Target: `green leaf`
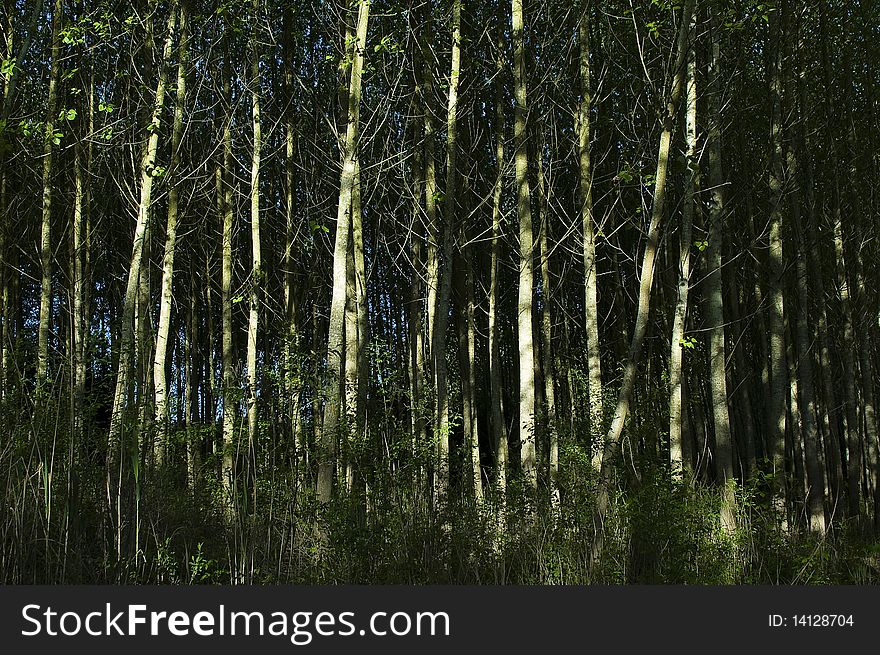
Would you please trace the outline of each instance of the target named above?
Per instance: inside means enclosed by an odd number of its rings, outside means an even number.
[[[2,64],[0,64],[0,74],[8,78],[12,76],[17,66],[15,58],[2,60]]]

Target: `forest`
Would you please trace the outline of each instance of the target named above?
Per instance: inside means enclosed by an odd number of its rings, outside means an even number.
[[[0,579],[1,584],[376,584],[871,584],[880,579],[880,446],[874,393],[880,380],[880,251],[875,235],[880,217],[880,7],[876,0],[165,0],[3,0],[0,139]]]

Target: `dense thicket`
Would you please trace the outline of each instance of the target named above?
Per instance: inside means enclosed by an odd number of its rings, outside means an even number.
[[[872,0],[671,0],[631,1],[297,0],[4,0],[0,134],[0,481],[0,582],[326,582],[873,582],[880,567],[871,540],[880,526],[880,447],[875,403],[878,345],[880,134],[880,6]]]

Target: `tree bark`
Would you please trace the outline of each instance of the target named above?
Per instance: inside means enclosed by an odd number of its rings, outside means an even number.
[[[684,85],[686,52],[691,18],[696,0],[686,0],[678,33],[673,83],[666,105],[660,142],[655,180],[654,200],[644,254],[642,259],[637,311],[633,333],[613,420],[605,439],[605,443],[593,463],[593,468],[599,471],[596,506],[594,514],[595,533],[591,551],[591,562],[597,562],[604,544],[604,520],[609,507],[612,461],[619,450],[622,433],[629,411],[638,364],[643,342],[647,331],[655,263],[660,234],[660,224],[665,213],[666,187],[670,145],[675,116]]]
[[[167,173],[171,187],[169,191],[165,249],[163,260],[163,271],[161,284],[160,305],[153,370],[154,396],[157,433],[154,445],[157,465],[161,467],[164,461],[170,419],[168,407],[166,375],[168,338],[170,325],[175,255],[176,251],[179,198],[179,173],[180,149],[183,127],[183,115],[186,98],[186,77],[188,62],[188,14],[185,0],[180,7],[180,42],[178,48],[177,85],[171,143],[171,158]]]
[[[490,395],[490,422],[492,433],[492,443],[495,453],[495,477],[498,491],[502,500],[506,497],[508,449],[508,440],[502,414],[502,389],[498,317],[499,283],[499,263],[501,256],[502,220],[502,195],[504,183],[504,105],[502,86],[502,76],[504,69],[504,28],[503,3],[499,3],[497,9],[494,99],[495,178],[493,188],[492,229],[489,296],[488,301],[488,328]]]
[[[709,177],[711,192],[708,215],[708,245],[707,308],[706,317],[709,328],[710,388],[712,399],[712,413],[715,438],[715,453],[716,477],[722,488],[721,527],[729,535],[733,535],[736,529],[734,461],[734,452],[730,426],[727,391],[722,265],[723,237],[727,219],[725,175],[723,169],[721,143],[721,99],[723,91],[721,84],[721,27],[719,19],[713,14],[711,20],[711,54],[709,75],[712,91],[709,95],[709,124],[708,143]]]
[[[449,485],[449,431],[448,379],[446,357],[446,336],[452,284],[453,250],[453,237],[456,224],[457,176],[458,145],[457,136],[458,91],[461,66],[461,40],[460,33],[462,0],[454,0],[452,10],[452,33],[451,62],[447,109],[447,131],[446,192],[444,198],[444,221],[442,243],[443,264],[435,320],[433,340],[433,353],[436,395],[435,436],[437,443],[437,453],[435,479],[435,494],[438,499],[445,498]]]
[[[789,389],[785,349],[785,316],[783,280],[784,268],[782,232],[783,188],[784,181],[783,160],[783,100],[782,77],[783,58],[781,41],[785,36],[787,25],[784,19],[777,19],[777,45],[773,47],[770,76],[771,108],[771,167],[769,179],[770,201],[769,226],[769,291],[768,295],[769,315],[768,321],[770,394],[767,415],[768,447],[772,476],[772,493],[775,506],[780,513],[784,512],[786,495],[785,462],[786,402]]]
[[[533,298],[534,294],[533,231],[531,208],[531,197],[528,175],[527,128],[528,109],[525,58],[523,0],[512,0],[512,28],[514,52],[515,118],[514,128],[516,185],[517,189],[517,215],[519,219],[519,265],[517,330],[519,355],[519,429],[522,472],[527,485],[533,490],[537,488],[537,469],[535,436],[535,364],[533,330]]]
[[[585,291],[585,318],[588,365],[588,394],[591,433],[598,436],[603,429],[604,411],[599,334],[598,295],[592,189],[592,166],[590,149],[591,127],[590,109],[591,101],[591,75],[589,29],[590,2],[584,2],[584,7],[578,26],[579,58],[579,71],[581,92],[577,115],[579,182],[583,239],[584,283]]]
[[[257,345],[264,278],[262,266],[260,200],[261,149],[262,143],[260,105],[260,82],[259,25],[260,13],[259,0],[253,0],[254,21],[251,50],[251,99],[253,138],[250,204],[252,263],[250,281],[250,302],[247,335],[247,413],[248,435],[248,463],[249,477],[255,476],[258,423],[258,398]]]
[[[688,49],[685,134],[688,172],[679,238],[678,293],[673,323],[669,364],[669,384],[670,388],[669,415],[670,462],[673,477],[692,475],[690,458],[683,458],[684,418],[684,397],[683,362],[691,266],[690,259],[693,219],[695,207],[695,188],[698,182],[700,159],[697,149],[697,101],[696,48],[692,46]]]
[[[111,471],[123,461],[117,452],[120,443],[125,407],[128,399],[134,347],[135,307],[138,302],[144,246],[152,200],[152,189],[154,180],[157,176],[156,161],[167,78],[167,66],[163,65],[160,69],[152,115],[148,128],[149,137],[140,162],[140,194],[130,263],[123,305],[119,343],[119,357],[108,441],[110,453]],[[169,14],[166,39],[163,51],[163,61],[170,61],[173,38],[176,22],[176,3],[174,3]],[[147,308],[140,308],[142,313]]]
[[[61,67],[61,39],[63,0],[55,0],[52,13],[51,58],[43,149],[42,176],[42,213],[40,251],[41,289],[39,311],[37,350],[37,390],[40,391],[45,383],[48,371],[48,344],[52,310],[51,304],[52,290],[52,256],[51,225],[53,190],[53,160],[57,106],[57,88]]]
[[[327,503],[331,499],[336,455],[336,442],[339,437],[343,397],[341,391],[343,369],[342,362],[344,351],[344,321],[347,279],[346,272],[351,223],[352,197],[356,182],[356,171],[358,160],[357,146],[362,76],[368,24],[370,3],[366,0],[360,4],[348,96],[347,111],[348,118],[343,146],[343,164],[340,179],[340,187],[333,264],[333,285],[327,343],[327,370],[326,399],[319,453],[317,496],[320,503]]]
[[[540,233],[539,238],[543,311],[541,317],[541,367],[543,371],[546,431],[549,453],[548,471],[549,491],[551,506],[558,510],[560,499],[558,478],[559,468],[559,436],[555,389],[556,379],[552,333],[553,329],[553,300],[550,260],[550,244],[549,237],[550,225],[549,196],[544,172],[543,157],[544,143],[543,126],[539,121],[536,132],[538,136],[536,152],[537,164],[537,185]]]

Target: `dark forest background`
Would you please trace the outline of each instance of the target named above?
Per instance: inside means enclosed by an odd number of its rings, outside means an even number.
[[[880,4],[873,0],[648,0],[511,0],[326,0],[3,0],[0,141],[0,575],[2,583],[765,583],[872,583],[880,573],[880,458],[877,411],[880,170]]]

